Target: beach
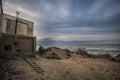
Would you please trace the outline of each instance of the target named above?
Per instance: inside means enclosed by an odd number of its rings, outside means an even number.
[[[65,54],[64,51],[69,51],[67,50],[66,50],[54,47],[55,48],[51,47],[53,48],[48,48],[48,50],[52,51],[52,55],[49,55],[49,51],[45,54],[43,55],[42,53],[42,55],[38,53],[37,54],[35,58],[32,58],[35,62],[38,65],[45,71],[41,73],[36,72],[33,67],[32,67],[24,60],[20,57],[18,57],[14,59],[0,60],[0,72],[1,80],[119,80],[120,78],[120,63],[115,61],[110,60],[103,58],[94,58],[83,56],[83,53],[80,57],[79,54],[73,54],[69,57],[66,57],[69,55],[63,55]],[[56,58],[56,50],[58,54],[57,54],[58,56]],[[59,55],[59,59],[58,57]]]

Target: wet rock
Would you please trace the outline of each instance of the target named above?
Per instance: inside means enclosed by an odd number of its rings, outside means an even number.
[[[92,58],[96,58],[96,55],[92,54],[88,54],[89,57]]]
[[[120,58],[120,54],[119,53],[116,57],[116,58]]]
[[[106,59],[114,61],[113,60],[113,59],[110,54],[99,54],[95,56],[97,57],[95,58],[102,58]]]
[[[120,62],[120,54],[119,54],[115,57],[115,61]]]

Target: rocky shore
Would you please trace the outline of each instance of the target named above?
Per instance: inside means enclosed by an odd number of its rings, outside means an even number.
[[[37,54],[38,54],[43,57],[50,59],[55,59],[59,60],[69,58],[73,58],[71,57],[77,56],[85,58],[99,58],[106,59],[112,61],[120,62],[120,54],[119,54],[115,57],[113,57],[109,54],[100,54],[96,55],[92,54],[88,54],[87,51],[79,49],[75,51],[71,51],[68,49],[63,49],[56,47],[49,47],[45,49],[44,47],[40,46],[37,52]]]

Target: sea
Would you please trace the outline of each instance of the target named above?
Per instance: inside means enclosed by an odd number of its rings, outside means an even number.
[[[120,45],[118,44],[102,44],[96,45],[97,44],[93,45],[41,45],[42,46],[45,48],[52,47],[58,47],[64,49],[69,49],[70,51],[74,51],[78,49],[81,49],[86,51],[90,54],[95,54],[93,55],[102,54],[109,54],[113,57],[118,56],[116,55],[120,54]],[[36,48],[38,51],[39,46],[41,46],[37,44]]]

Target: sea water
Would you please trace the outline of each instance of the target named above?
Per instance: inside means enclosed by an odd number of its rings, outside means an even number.
[[[90,54],[95,54],[93,55],[102,54],[109,54],[114,57],[119,54],[120,54],[120,45],[114,45],[116,44],[112,45],[61,45],[63,46],[57,45],[42,45],[41,46],[45,47],[43,48],[54,47],[58,47],[64,49],[69,49],[70,51],[74,51],[80,48],[81,49],[86,51]],[[37,51],[39,47],[41,45],[39,45],[37,45]]]

